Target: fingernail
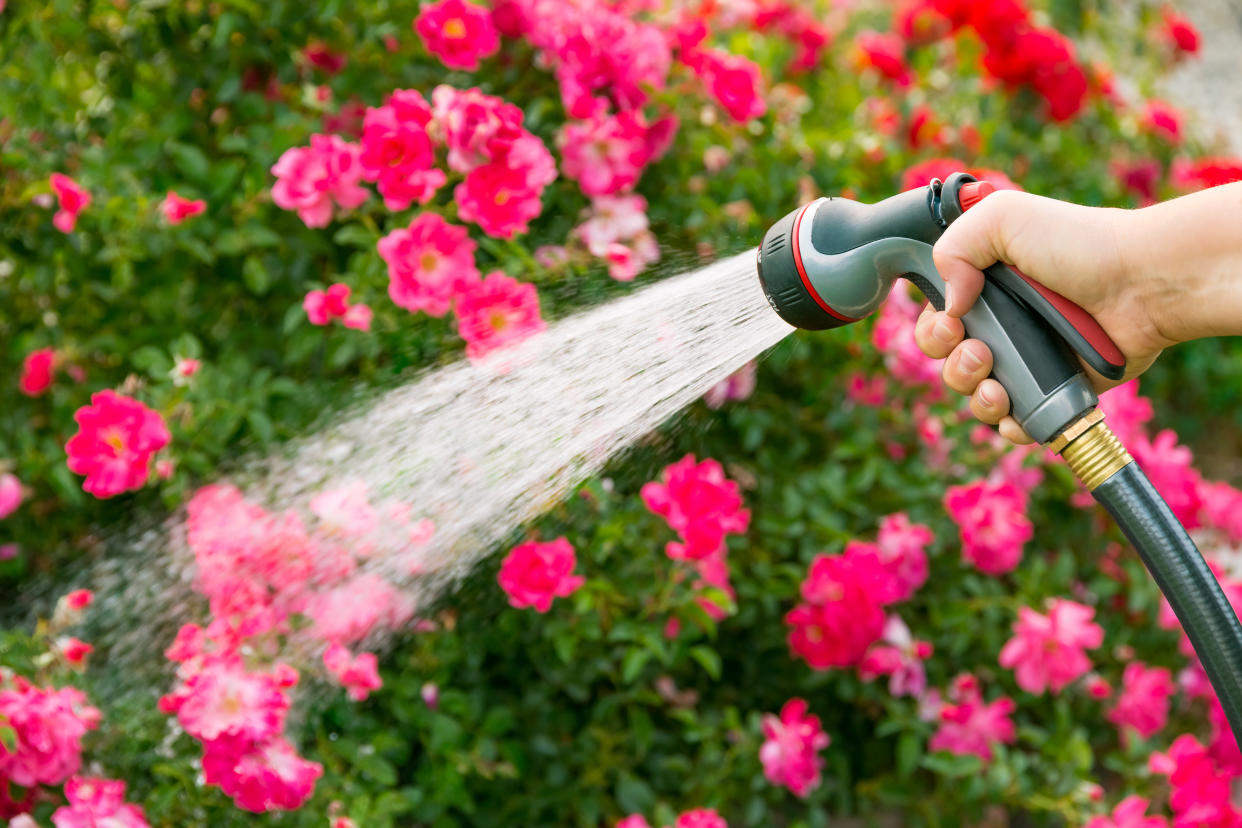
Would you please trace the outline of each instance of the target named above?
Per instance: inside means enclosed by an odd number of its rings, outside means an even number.
[[[988,390],[986,386],[978,388],[978,393],[981,403],[986,407],[990,408],[994,406],[995,402]]]
[[[972,374],[982,367],[983,363],[981,359],[970,349],[964,349],[960,358],[959,363],[963,371],[968,374]]]
[[[945,344],[953,344],[955,340],[955,333],[942,316],[937,318],[933,328],[933,334],[936,339]]]
[[[952,291],[951,284],[946,283],[944,293],[944,303],[946,312],[952,308]]]

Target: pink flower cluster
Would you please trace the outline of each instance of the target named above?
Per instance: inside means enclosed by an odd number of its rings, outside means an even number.
[[[520,282],[497,271],[481,279],[474,258],[475,243],[469,239],[465,228],[448,224],[437,214],[425,213],[415,218],[408,228],[394,230],[378,242],[378,251],[389,267],[389,296],[397,305],[413,312],[421,310],[438,317],[453,309],[457,318],[458,330],[467,343],[467,356],[479,359],[494,351],[518,342],[544,329],[536,290],[532,284]]]
[[[1170,705],[1170,700],[1176,689],[1170,672],[1167,668],[1150,667],[1140,662],[1132,662],[1125,667],[1122,678],[1122,691],[1115,705],[1108,713],[1108,718],[1124,733],[1130,729],[1144,739],[1148,739],[1164,728],[1167,721]]]
[[[309,147],[292,148],[284,153],[272,170],[278,179],[272,190],[273,200],[284,209],[296,210],[309,227],[324,227],[331,219],[334,205],[349,209],[363,204],[368,192],[358,184],[362,179],[375,182],[387,208],[393,211],[428,202],[447,181],[446,173],[438,166],[437,147],[447,148],[447,168],[466,177],[454,191],[460,218],[477,223],[487,234],[507,239],[526,231],[528,222],[542,211],[542,191],[556,176],[555,161],[540,140],[522,127],[523,113],[518,107],[474,89],[462,91],[441,84],[433,92],[430,105],[417,90],[394,90],[383,105],[366,110],[359,144],[350,144],[337,136],[313,135]]]
[[[704,396],[704,400],[710,409],[719,409],[727,402],[747,399],[753,392],[755,388],[757,371],[757,361],[751,360],[736,371],[712,387]]]
[[[640,111],[627,110],[614,114],[600,112],[585,120],[567,122],[558,135],[558,146],[561,150],[563,171],[568,178],[578,182],[583,193],[591,198],[630,191],[636,186],[646,166],[661,156],[671,141],[677,123],[668,117],[650,126]]]
[[[375,182],[387,208],[394,211],[406,209],[413,203],[425,204],[447,180],[444,172],[436,168],[435,149],[428,129],[432,116],[431,108],[420,93],[414,90],[394,90],[382,107],[367,109],[364,118],[359,159],[364,179]]]
[[[885,607],[897,600],[901,588],[869,545],[851,541],[840,556],[819,555],[815,558],[801,587],[802,602],[786,614],[785,621],[790,628],[788,638],[791,649],[814,669],[856,666],[862,661],[869,647],[882,637],[886,621]]]
[[[454,307],[459,333],[467,343],[466,354],[470,359],[479,360],[494,352],[518,343],[543,330],[545,326],[541,316],[536,288],[531,283],[524,283],[497,271],[474,283],[464,295],[459,296]]]
[[[1131,795],[1119,802],[1109,816],[1097,816],[1088,821],[1082,828],[1168,828],[1168,821],[1162,816],[1146,816],[1149,804],[1148,799],[1135,795]]]
[[[1184,734],[1176,739],[1166,753],[1153,753],[1149,758],[1149,769],[1152,773],[1167,776],[1170,789],[1169,806],[1173,814],[1173,825],[1179,828],[1232,828],[1242,823],[1242,812],[1234,803],[1232,793],[1234,774],[1223,772],[1206,747],[1190,734]]]
[[[754,13],[751,23],[757,31],[775,31],[794,46],[796,52],[786,67],[787,72],[795,74],[811,71],[819,64],[824,51],[832,39],[830,31],[819,19],[813,10],[790,0],[765,0],[754,5]]]
[[[659,482],[649,482],[642,487],[641,496],[648,509],[665,519],[671,527],[682,536],[682,542],[669,542],[665,552],[674,560],[700,560],[721,551],[727,534],[745,532],[749,524],[749,512],[744,508],[738,484],[728,479],[719,463],[711,458],[697,463],[694,455],[688,455],[664,469]]]
[[[152,457],[170,442],[171,436],[161,415],[141,402],[105,389],[92,395],[90,404],[79,409],[74,415],[79,431],[66,443],[67,465],[72,472],[86,476],[82,489],[96,497],[105,498],[141,488],[149,478]]]
[[[501,238],[511,238],[526,231],[528,223],[542,211],[542,191],[557,177],[555,161],[541,140],[524,129],[521,109],[498,98],[483,94],[477,88],[463,91],[442,85],[433,89],[432,134],[448,148],[448,168],[465,176],[465,180],[455,188],[454,195],[461,219],[476,223],[486,234]]]
[[[791,649],[815,669],[858,666],[864,680],[890,675],[890,688],[897,694],[921,695],[926,684],[922,663],[931,653],[930,644],[912,639],[907,628],[896,616],[886,616],[886,606],[909,599],[927,579],[928,567],[925,548],[934,538],[928,527],[911,523],[903,513],[884,517],[875,544],[851,539],[840,556],[816,556],[801,587],[802,602],[786,614]]]
[[[372,319],[372,309],[364,303],[349,304],[350,289],[348,285],[338,283],[329,286],[327,290],[310,290],[303,301],[303,307],[310,322],[315,325],[327,325],[338,318],[345,327],[360,330],[369,330]]]
[[[478,68],[478,61],[495,53],[499,47],[499,37],[487,9],[461,0],[440,0],[423,6],[413,25],[429,52],[440,58],[446,67],[473,71]]]
[[[178,686],[159,701],[162,711],[176,714],[183,729],[204,744],[203,766],[206,783],[218,785],[241,808],[254,812],[297,808],[309,797],[323,768],[298,756],[282,735],[290,701],[285,692],[297,684],[298,674],[289,666],[278,663],[270,673],[248,670],[238,653],[227,650],[227,646],[187,624],[169,650],[168,658],[180,662]]]
[[[709,458],[697,463],[694,455],[688,455],[664,469],[659,480],[645,484],[640,493],[648,509],[665,519],[682,537],[682,542],[668,542],[665,553],[674,560],[687,561],[699,577],[694,584],[697,591],[710,587],[723,591],[732,601],[734,592],[730,583],[725,540],[728,534],[745,532],[749,525],[749,511],[744,508],[738,484],[728,479],[719,463]],[[727,616],[728,608],[701,594],[696,601],[713,619],[720,620]],[[676,632],[675,622],[670,631]]]
[[[974,483],[950,487],[944,497],[945,508],[959,528],[962,545],[962,557],[987,574],[1000,575],[1013,570],[1021,560],[1024,545],[1033,535],[1033,526],[1026,515],[1027,499],[1026,493],[1011,482],[997,482],[981,480]]]
[[[58,785],[79,771],[81,763],[81,738],[87,731],[97,728],[101,717],[99,711],[88,704],[85,695],[75,688],[45,689],[37,687],[19,675],[6,679],[0,673],[0,721],[13,732],[14,744],[12,751],[0,739],[0,789],[10,783],[29,788],[41,784]]]
[[[683,40],[677,58],[690,68],[705,86],[713,99],[734,121],[745,122],[763,116],[767,110],[762,73],[758,64],[748,58],[718,49],[702,48],[699,42]]]
[[[56,354],[55,348],[45,347],[33,351],[27,354],[23,362],[22,370],[19,382],[19,390],[27,396],[34,397],[42,394],[52,385]]]
[[[659,246],[654,235],[650,232],[646,213],[647,201],[640,194],[624,195],[601,195],[593,199],[585,220],[572,232],[573,237],[581,241],[591,255],[607,262],[610,276],[619,281],[631,281],[649,265],[660,258]]]
[[[175,226],[194,216],[201,214],[206,211],[206,202],[202,200],[191,200],[183,197],[170,189],[160,207],[161,212],[169,225]]]
[[[884,34],[873,31],[864,31],[857,34],[854,41],[857,52],[856,59],[857,64],[864,68],[873,69],[880,75],[902,89],[908,88],[913,83],[913,75],[905,60],[905,43],[898,34]]]
[[[433,316],[443,316],[450,308],[454,300],[480,279],[474,258],[475,244],[468,236],[466,228],[449,224],[436,213],[422,213],[415,218],[407,228],[394,230],[378,242],[378,250],[387,265],[389,276],[389,296],[396,305],[412,312],[424,311]]]
[[[767,779],[774,785],[783,785],[797,796],[805,797],[820,784],[823,761],[818,753],[830,745],[830,736],[823,731],[818,716],[808,714],[808,703],[799,697],[787,701],[780,711],[779,717],[769,714],[762,718],[762,728],[765,740],[760,748],[759,755]]]
[[[928,686],[923,663],[933,654],[933,645],[929,642],[915,639],[906,624],[896,615],[889,615],[880,640],[869,647],[858,665],[859,677],[865,681],[872,681],[882,676],[889,676],[889,692],[894,696],[910,696],[922,699]]]
[[[914,338],[914,329],[921,307],[910,295],[907,282],[901,280],[893,288],[888,299],[881,308],[872,330],[872,344],[885,355],[885,365],[893,378],[906,385],[939,388],[941,360],[934,360],[926,356],[918,347]]]
[[[695,809],[681,813],[670,828],[729,828],[727,823],[714,809]],[[634,814],[624,818],[617,822],[615,828],[651,828],[650,824],[641,814]]]
[[[295,510],[275,515],[248,501],[232,486],[216,485],[200,488],[188,505],[186,538],[198,566],[196,588],[208,598],[212,619],[207,627],[185,624],[165,655],[180,665],[177,686],[160,702],[164,711],[177,714],[181,727],[203,743],[205,779],[235,799],[239,807],[256,812],[299,807],[310,795],[322,768],[299,757],[283,734],[290,693],[299,680],[296,670],[274,659],[282,639],[297,630],[326,645],[322,661],[327,672],[359,701],[381,685],[373,654],[352,655],[345,646],[362,640],[374,631],[401,629],[413,615],[411,600],[379,576],[358,570],[359,562],[375,552],[378,543],[396,537],[409,538],[393,551],[393,561],[414,555],[429,535],[422,525],[410,525],[409,508],[399,502],[373,507],[361,481],[317,494],[308,505],[318,524],[312,531]],[[242,653],[263,653],[270,664],[265,670]]]
[[[555,597],[567,597],[580,588],[586,579],[572,573],[576,565],[575,550],[563,536],[549,542],[528,542],[515,546],[502,562],[498,577],[499,584],[508,596],[511,606],[516,608],[533,607],[538,613],[547,613]]]
[[[972,675],[962,675],[955,680],[949,691],[949,703],[934,705],[930,712],[940,726],[927,745],[931,751],[943,750],[959,755],[975,755],[985,762],[991,762],[996,744],[1011,744],[1016,738],[1016,729],[1010,717],[1017,707],[1012,699],[1002,696],[989,703],[984,701],[978,680]]]
[[[74,777],[65,784],[64,791],[68,804],[57,809],[51,816],[55,828],[149,828],[142,807],[124,802],[126,785],[124,781],[84,777]]]
[[[75,229],[78,215],[90,205],[92,201],[91,193],[71,178],[59,173],[53,173],[50,178],[50,184],[58,200],[59,208],[52,219],[55,228],[66,234],[71,233]]]
[[[1160,34],[1178,55],[1193,55],[1199,52],[1201,37],[1197,28],[1189,18],[1177,12],[1170,6],[1165,6],[1162,10],[1162,24],[1160,28]]]
[[[335,206],[344,209],[356,208],[366,201],[369,193],[358,184],[363,175],[359,147],[333,135],[311,135],[309,146],[291,148],[283,153],[270,172],[278,179],[272,189],[272,197],[276,205],[286,210],[294,210],[308,227],[324,227],[331,221]]]
[[[562,0],[497,0],[493,8],[493,19],[501,33],[509,37],[523,37],[537,50],[543,63],[553,68],[566,112],[571,118],[586,119],[612,107],[619,111],[637,109],[649,99],[648,88],[659,91],[664,88],[671,64],[671,54],[663,33],[657,26],[636,20],[603,0],[582,0],[568,4]]]
[[[22,486],[17,477],[10,473],[1,473],[0,478],[0,520],[7,518],[18,509],[23,499]]]
[[[1040,694],[1047,690],[1056,693],[1090,670],[1091,665],[1085,651],[1099,647],[1103,641],[1103,629],[1093,621],[1094,609],[1067,599],[1051,599],[1048,604],[1048,613],[1044,615],[1028,607],[1022,607],[1013,628],[1014,636],[1002,648],[999,658],[1000,666],[1013,669],[1018,686],[1029,693]]]

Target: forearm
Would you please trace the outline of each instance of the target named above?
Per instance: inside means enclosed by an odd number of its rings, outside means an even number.
[[[1242,181],[1206,190],[1130,213],[1121,243],[1125,249],[1131,281],[1143,294],[1146,306],[1161,335],[1174,343],[1210,336],[1242,335]]]

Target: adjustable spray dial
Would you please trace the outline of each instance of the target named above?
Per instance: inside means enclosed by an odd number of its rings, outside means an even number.
[[[982,295],[962,318],[967,336],[983,341],[994,355],[993,375],[1009,393],[1012,415],[1031,437],[1058,453],[1119,524],[1164,593],[1197,652],[1231,726],[1242,745],[1242,626],[1197,548],[1158,492],[1104,423],[1095,392],[1078,359],[1109,380],[1124,377],[1125,358],[1095,319],[1081,307],[1008,265],[998,263],[986,269]],[[839,198],[821,198],[790,213],[769,229],[758,252],[758,274],[770,305],[790,325],[811,330],[830,329],[858,321],[878,309],[899,276],[914,282],[937,310],[944,310],[945,283],[933,264],[932,247],[949,225],[995,188],[961,172],[947,178],[870,205]]]

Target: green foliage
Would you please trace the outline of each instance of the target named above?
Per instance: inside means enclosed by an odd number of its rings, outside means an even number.
[[[716,807],[737,826],[827,826],[836,815],[901,812],[906,825],[974,825],[993,805],[1024,815],[1025,825],[1075,824],[1094,809],[1083,784],[1108,779],[1120,793],[1148,790],[1142,745],[1122,746],[1101,705],[1080,694],[1029,697],[995,661],[1018,609],[1080,588],[1098,608],[1108,644],[1093,656],[1098,672],[1117,684],[1127,647],[1149,663],[1179,668],[1175,637],[1153,625],[1159,595],[1133,559],[1125,591],[1096,567],[1107,543],[1121,539],[1092,513],[1066,505],[1075,488],[1066,474],[1050,470],[1029,511],[1037,532],[1017,573],[993,579],[966,567],[941,500],[945,485],[985,475],[998,458],[973,447],[950,402],[934,407],[957,446],[948,468],[930,462],[909,415],[918,392],[883,410],[848,402],[845,378],[885,370],[863,327],[789,338],[764,359],[755,396],[714,413],[700,404],[546,516],[532,531],[572,541],[587,585],[544,615],[507,607],[488,562],[438,609],[439,630],[406,637],[382,660],[384,689],[360,705],[311,693],[298,715],[300,747],[326,769],[313,800],[300,812],[262,818],[274,825],[321,825],[333,801],[362,826],[601,825],[636,811],[663,825],[684,807]],[[24,398],[8,378],[0,392],[0,451],[32,493],[0,531],[23,551],[0,565],[0,590],[12,594],[35,573],[56,573],[93,553],[93,533],[137,514],[161,514],[238,457],[301,433],[353,394],[458,358],[462,349],[449,321],[412,315],[390,303],[374,241],[409,217],[388,215],[377,200],[321,231],[270,204],[271,164],[323,126],[313,86],[327,84],[335,102],[379,103],[391,89],[475,84],[524,106],[527,126],[551,145],[563,117],[554,81],[519,47],[475,77],[444,71],[409,33],[415,0],[357,2],[18,0],[0,19],[0,264],[13,267],[0,281],[0,376],[15,378],[26,352],[51,344],[87,374],[81,385],[60,376],[47,396]],[[869,127],[862,102],[891,90],[851,67],[847,32],[813,75],[779,78],[790,44],[740,34],[730,46],[757,59],[776,83],[769,116],[745,128],[705,116],[703,100],[675,86],[656,97],[682,117],[677,144],[641,181],[656,233],[679,264],[747,248],[804,194],[850,191],[865,201],[891,194],[905,167],[932,154]],[[1019,738],[991,763],[926,750],[932,730],[914,704],[846,671],[815,672],[790,658],[783,621],[812,556],[873,535],[881,517],[900,510],[935,529],[930,583],[901,613],[916,634],[935,643],[928,680],[941,688],[962,670],[1019,699]],[[912,55],[924,83],[892,100],[904,114],[926,102],[947,125],[978,127],[983,150],[947,149],[970,165],[1007,170],[1030,190],[1093,204],[1127,204],[1107,165],[1111,155],[1170,157],[1168,150],[1135,133],[1132,118],[1098,102],[1072,124],[1049,127],[1031,98],[984,89],[964,40],[959,61],[942,45]],[[672,534],[638,499],[640,486],[685,452],[717,458],[743,486],[753,528],[729,544],[737,611],[717,624],[661,550]],[[100,771],[126,779],[154,825],[252,825],[218,790],[200,785],[193,740],[173,733],[153,704],[161,688],[113,699],[80,677],[106,718],[87,746]],[[138,494],[96,502],[65,467],[63,445],[91,391],[124,385],[169,418],[178,474]],[[1198,422],[1236,428],[1240,350],[1221,341],[1179,348],[1143,381],[1163,424],[1205,435]],[[535,246],[563,242],[587,199],[564,181],[546,194],[544,214],[518,242],[481,241],[480,270],[500,269],[537,284],[549,319],[627,291],[599,270],[552,274],[532,263]],[[822,786],[803,801],[765,782],[759,762],[760,716],[802,695],[832,736]],[[311,327],[300,307],[305,292],[339,280],[377,311],[371,332]],[[31,205],[57,170],[74,175],[97,199],[70,237],[52,229],[50,211]],[[1151,67],[1128,54],[1136,37],[1073,3],[1054,3],[1056,17],[1141,74]],[[33,675],[40,647],[15,627],[0,634],[0,664]],[[177,228],[164,227],[157,206],[168,189],[208,201],[207,213]],[[326,79],[297,56],[310,41],[324,41],[350,58],[342,74]],[[178,388],[168,373],[181,355],[204,360],[195,384]],[[707,148],[724,147],[731,159],[724,175],[703,172]],[[886,25],[888,14],[862,9],[846,31]],[[441,688],[435,710],[419,694],[428,681]],[[1189,712],[1169,732],[1199,720]]]

